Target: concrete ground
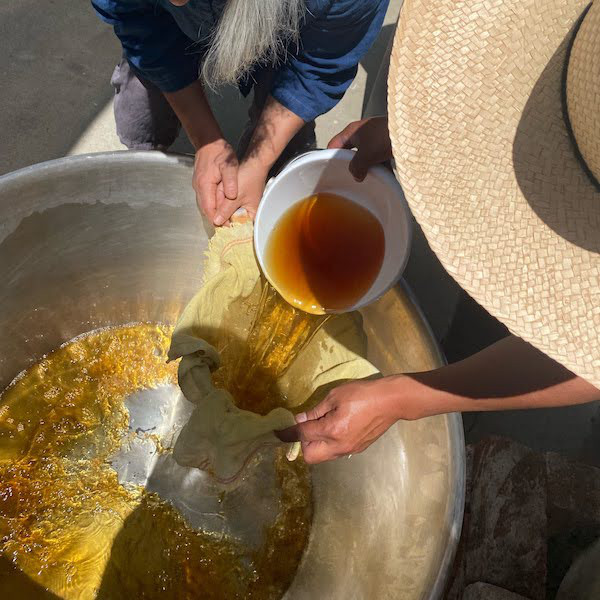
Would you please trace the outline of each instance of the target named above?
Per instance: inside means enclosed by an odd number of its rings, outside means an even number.
[[[109,81],[113,70],[120,57],[120,45],[110,28],[98,19],[88,1],[68,2],[64,0],[46,0],[41,11],[39,2],[32,0],[4,0],[0,5],[0,38],[3,50],[0,67],[3,86],[0,125],[3,141],[0,156],[0,175],[28,165],[67,155],[125,149],[116,136],[112,111],[112,89]],[[391,0],[382,32],[371,51],[361,63],[358,75],[343,99],[335,109],[317,121],[317,143],[324,147],[331,137],[351,121],[360,118],[396,21],[402,0]],[[213,94],[210,102],[228,140],[236,142],[246,120],[248,100],[241,97],[237,89],[226,89],[219,95]],[[172,149],[179,152],[194,152],[183,133]]]
[[[112,89],[109,82],[112,71],[120,56],[120,46],[111,29],[96,17],[88,1],[46,0],[43,5],[33,0],[4,0],[0,4],[0,76],[2,83],[0,102],[0,175],[36,163],[72,154],[124,149],[115,134],[112,110]],[[505,330],[456,287],[430,255],[425,241],[418,236],[407,274],[450,360],[457,360],[469,355],[505,334]],[[600,416],[597,404],[563,409],[465,415],[467,441],[476,441],[491,433],[511,437],[538,450],[552,450],[600,465]],[[339,105],[317,121],[317,141],[321,147],[348,122],[360,118],[366,107],[393,32],[402,0],[392,0],[380,38],[360,65],[358,76]],[[247,100],[242,100],[236,90],[228,89],[210,99],[228,140],[235,142],[246,120]],[[192,148],[182,134],[173,149],[180,152],[191,152]]]

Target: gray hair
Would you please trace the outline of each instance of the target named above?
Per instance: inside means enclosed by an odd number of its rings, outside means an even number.
[[[275,66],[284,56],[289,43],[298,44],[301,24],[305,10],[305,0],[228,0],[214,33],[202,67],[202,75],[205,82],[212,88],[225,84],[236,84],[256,65]]]

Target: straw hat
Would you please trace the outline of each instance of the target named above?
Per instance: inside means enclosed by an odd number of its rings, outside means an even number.
[[[388,90],[391,135],[397,172],[409,203],[433,250],[460,285],[516,334],[600,388],[600,115],[600,0],[587,9],[587,0],[405,0],[392,53]]]

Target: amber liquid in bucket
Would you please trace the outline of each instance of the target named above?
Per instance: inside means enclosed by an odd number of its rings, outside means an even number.
[[[330,193],[318,193],[301,201],[289,209],[277,223],[267,242],[265,257],[266,269],[275,286],[290,303],[305,311],[318,314],[330,311],[337,312],[346,310],[358,302],[369,290],[379,273],[382,265],[385,251],[385,238],[382,225],[372,213],[358,204],[340,196]]]

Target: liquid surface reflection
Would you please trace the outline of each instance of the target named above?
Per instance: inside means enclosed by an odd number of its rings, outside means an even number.
[[[96,331],[66,344],[23,373],[0,397],[0,550],[4,559],[19,569],[8,569],[1,589],[16,598],[23,588],[23,573],[36,585],[31,597],[48,598],[47,591],[61,598],[132,598],[176,597],[229,598],[279,598],[292,579],[308,536],[311,510],[310,485],[306,467],[301,463],[288,463],[280,453],[272,453],[263,460],[271,461],[280,500],[258,546],[249,547],[233,534],[193,524],[160,495],[122,478],[111,461],[128,440],[148,440],[157,449],[160,459],[169,458],[169,449],[155,432],[135,425],[135,402],[150,402],[143,392],[173,388],[177,364],[165,364],[171,329],[157,324],[139,324]],[[225,506],[231,494],[243,508],[243,486],[235,490],[212,491]]]

